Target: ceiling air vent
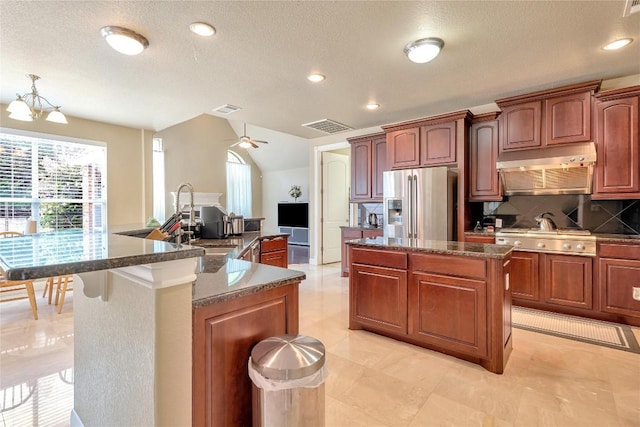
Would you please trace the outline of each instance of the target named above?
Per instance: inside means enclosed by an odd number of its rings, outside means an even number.
[[[313,122],[302,124],[302,126],[314,129],[327,134],[333,134],[349,130],[352,130],[352,128],[338,122],[328,119],[324,119]]]
[[[242,109],[239,107],[228,104],[226,104],[219,107],[213,109],[214,112],[227,115],[240,110]]]
[[[623,17],[626,17],[638,12],[640,12],[640,0],[627,0],[625,6]]]

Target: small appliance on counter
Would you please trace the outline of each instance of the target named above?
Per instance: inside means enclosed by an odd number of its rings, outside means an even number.
[[[374,213],[370,213],[368,217],[368,222],[371,228],[372,227],[378,227],[378,218],[377,214]]]
[[[232,213],[225,217],[225,232],[227,235],[236,236],[242,235],[244,231],[244,216],[235,215],[232,211]]]
[[[201,224],[201,237],[205,239],[221,239],[229,237],[227,231],[228,229],[226,225],[228,216],[222,208],[217,206],[202,206],[200,214]]]

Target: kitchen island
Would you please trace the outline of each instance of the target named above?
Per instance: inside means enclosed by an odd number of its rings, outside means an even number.
[[[363,329],[450,355],[479,364],[489,371],[502,374],[512,349],[511,330],[511,293],[509,283],[511,247],[473,243],[377,237],[349,241],[350,264],[350,306],[349,329]]]
[[[280,318],[286,318],[286,331],[297,332],[297,286],[304,277],[304,273],[233,259],[227,255],[205,255],[204,248],[149,240],[110,233],[84,233],[79,230],[21,236],[0,241],[0,267],[9,279],[34,279],[74,273],[74,407],[70,425],[191,425],[195,419],[195,402],[191,395],[196,382],[207,374],[196,369],[198,358],[211,361],[208,356],[192,353],[199,339],[197,321],[199,310],[229,310],[250,302],[278,307],[262,317],[262,329],[277,325],[272,329],[280,331]],[[209,334],[206,338],[218,341],[218,333],[223,333],[225,357],[242,353],[244,360],[232,362],[243,365],[246,374],[246,361],[254,339],[246,336],[244,328],[215,328],[221,322],[200,322]],[[213,398],[227,393],[227,389],[215,388],[208,397]],[[281,309],[287,311],[278,318],[271,316]],[[237,381],[245,394],[248,384]],[[226,366],[215,366],[217,375]],[[245,348],[246,356],[238,348]],[[247,327],[247,332],[256,328]]]

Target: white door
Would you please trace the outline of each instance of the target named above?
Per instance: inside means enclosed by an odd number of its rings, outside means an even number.
[[[322,253],[322,265],[341,261],[341,233],[340,226],[347,226],[349,222],[349,197],[350,171],[350,160],[348,155],[326,152],[322,152],[322,159]]]

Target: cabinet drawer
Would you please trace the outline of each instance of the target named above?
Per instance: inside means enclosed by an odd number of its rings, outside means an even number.
[[[630,259],[640,260],[640,245],[626,244],[601,244],[598,251],[598,256],[601,257],[613,258]]]
[[[261,252],[267,252],[284,249],[287,249],[287,239],[280,237],[270,239],[265,239],[261,241]]]
[[[416,271],[422,271],[449,275],[483,279],[486,279],[486,260],[478,258],[419,254],[418,254],[415,253],[410,255],[411,270]]]
[[[382,237],[383,235],[383,230],[381,229],[375,229],[371,230],[363,230],[362,233],[362,237],[365,238],[369,238]]]
[[[407,269],[407,254],[402,252],[377,250],[358,248],[353,248],[351,254],[351,262],[356,263],[394,268],[399,269]]]

